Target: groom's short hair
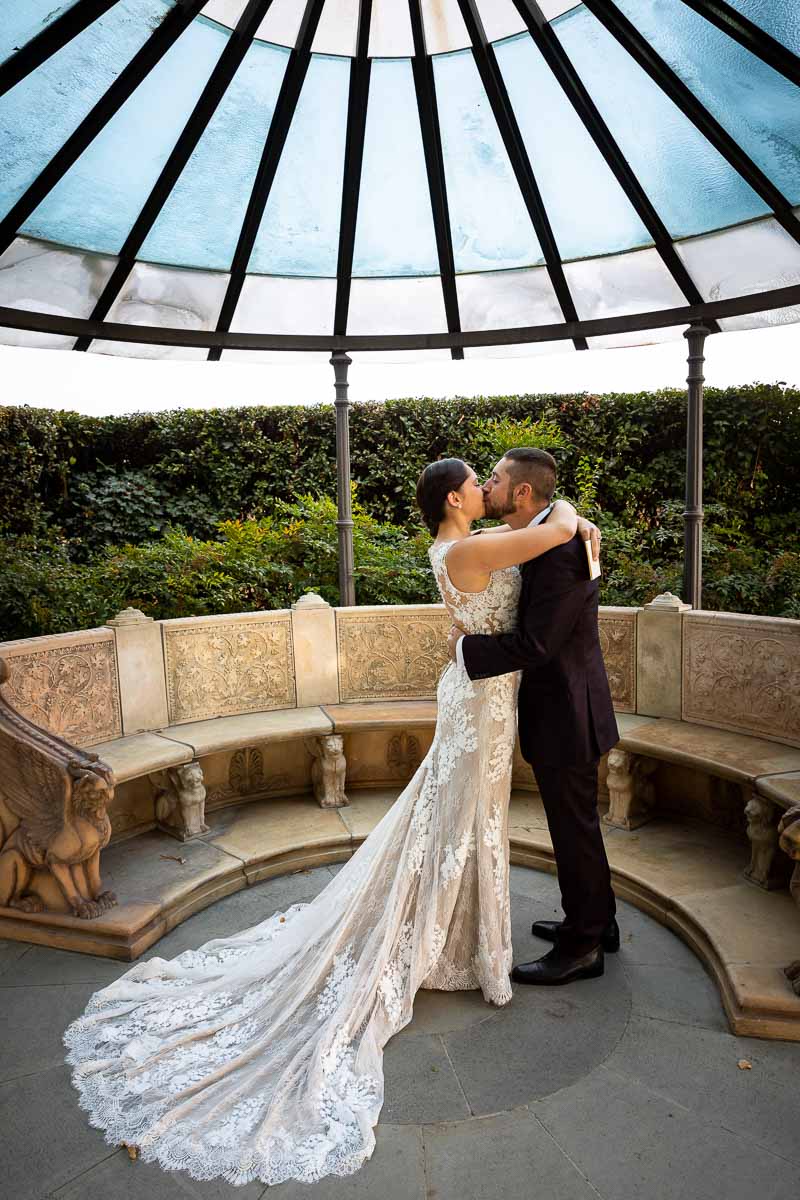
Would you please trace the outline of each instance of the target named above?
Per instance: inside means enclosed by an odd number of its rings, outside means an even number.
[[[504,457],[509,465],[509,476],[513,488],[524,482],[529,483],[536,498],[551,503],[556,486],[557,468],[555,459],[545,450],[534,447],[521,447],[511,449],[505,452]]]

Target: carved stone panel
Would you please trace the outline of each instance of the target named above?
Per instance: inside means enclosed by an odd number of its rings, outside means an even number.
[[[606,607],[599,610],[599,636],[614,706],[617,711],[636,713],[636,618],[638,610],[634,608]]]
[[[246,801],[304,793],[311,788],[311,757],[302,739],[281,743],[267,743],[243,747],[232,752],[221,752],[203,758],[203,771],[207,791],[206,813]]]
[[[407,782],[413,775],[430,748],[433,736],[433,729],[409,727],[401,730],[370,730],[345,735],[344,751],[347,765],[347,788],[367,788]]]
[[[439,677],[448,660],[447,637],[451,622],[442,606],[419,606],[402,608],[380,607],[337,611],[337,633],[340,695],[342,702],[379,699],[434,699]]]
[[[684,618],[682,700],[683,719],[800,746],[800,622],[783,619],[718,613],[688,613]]]
[[[294,707],[296,702],[295,678],[290,617],[288,613],[271,613],[266,616],[183,620],[163,623],[169,716],[171,724],[222,716]]]
[[[110,631],[94,630],[76,634],[61,635],[0,645],[0,653],[9,667],[9,680],[3,686],[3,695],[16,710],[36,725],[53,733],[80,747],[111,740],[122,735],[121,711],[113,635]]]

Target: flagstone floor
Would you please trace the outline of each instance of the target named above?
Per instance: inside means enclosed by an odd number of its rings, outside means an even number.
[[[700,963],[676,936],[637,909],[621,903],[622,949],[608,958],[605,977],[558,989],[517,988],[508,1008],[491,1010],[476,993],[418,995],[413,1022],[387,1046],[385,1096],[375,1155],[357,1175],[309,1186],[287,1183],[269,1190],[270,1200],[533,1200],[776,1200],[791,1200],[800,1191],[800,1044],[740,1038],[730,1035],[717,990]],[[235,1189],[222,1181],[203,1183],[128,1158],[126,1150],[109,1147],[79,1111],[62,1055],[61,1034],[93,992],[128,969],[125,963],[11,942],[0,942],[0,1172],[4,1195],[15,1200],[177,1200],[184,1198],[259,1200],[267,1190],[260,1184]],[[179,926],[149,952],[166,957],[257,921],[318,893],[339,867],[323,867],[263,882],[228,897]],[[535,958],[548,948],[529,934],[531,920],[560,915],[557,882],[551,875],[516,866],[511,870],[515,959]]]

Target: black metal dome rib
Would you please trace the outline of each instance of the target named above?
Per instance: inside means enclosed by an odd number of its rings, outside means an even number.
[[[2,309],[3,323],[13,328],[79,330],[75,349],[85,351],[96,337],[110,338],[107,318],[149,234],[251,46],[272,0],[249,1],[122,247],[115,266],[88,320],[28,313],[26,326],[17,310]],[[677,323],[679,311],[713,320],[714,305],[705,304],[666,227],[536,0],[513,0],[533,41],[648,233],[662,261],[687,303],[686,309],[665,310],[663,324]],[[240,232],[214,336],[175,330],[169,345],[207,345],[209,360],[218,359],[226,346],[255,344],[229,334],[266,206],[311,59],[311,52],[325,0],[307,0],[295,45],[291,51]],[[599,323],[579,321],[550,219],[492,44],[488,41],[476,0],[457,0],[471,43],[471,52],[539,244],[565,322],[545,327],[550,338],[572,337],[576,349],[584,349]],[[27,220],[203,9],[205,0],[179,0],[0,222],[0,255],[9,249]],[[800,245],[800,223],[787,196],[775,185],[611,0],[584,0],[585,6],[767,206],[779,225]],[[466,344],[497,344],[488,334],[481,343],[462,333],[435,82],[426,40],[420,0],[408,0],[415,55],[412,65],[448,335],[426,335],[428,345],[446,346],[459,358]],[[333,335],[324,345],[353,346],[366,340],[346,335],[371,67],[368,53],[372,0],[360,0],[356,51],[351,67]],[[12,88],[106,12],[116,0],[80,0],[0,66],[0,96]],[[794,84],[800,86],[800,57],[722,0],[682,0],[689,7]],[[601,330],[646,328],[652,313],[600,322]],[[769,310],[778,291],[754,294],[749,312]],[[264,344],[299,347],[310,339],[263,335]],[[387,349],[410,344],[408,334],[371,339]],[[519,341],[538,340],[526,326],[519,329]],[[139,333],[122,339],[114,322],[115,339],[140,342]]]

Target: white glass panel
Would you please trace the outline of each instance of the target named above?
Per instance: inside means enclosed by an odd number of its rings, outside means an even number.
[[[542,267],[526,270],[476,273],[456,277],[461,327],[466,331],[561,323],[564,319],[546,269]]]
[[[144,325],[192,330],[211,330],[215,328],[229,279],[227,274],[158,266],[140,262],[135,265],[108,315],[108,321],[132,325]],[[201,360],[207,358],[207,350],[202,348],[188,348],[96,341],[90,348],[90,352],[159,359],[188,359]]]
[[[289,47],[295,45],[305,5],[303,0],[273,0],[255,35],[260,39]],[[203,9],[203,15],[231,28],[236,26],[249,0],[208,0]]]
[[[794,203],[800,202],[800,89],[679,0],[617,0],[622,10],[695,95],[778,188]]]
[[[107,12],[0,99],[0,216],[8,211],[87,115],[163,19],[172,5],[161,0],[121,0]]]
[[[332,403],[330,352],[300,352],[224,350],[220,360],[225,363],[242,363],[252,366],[256,365],[286,367],[295,364],[319,367],[321,377],[319,381],[307,384],[305,394],[287,399],[273,390],[274,384],[269,375],[265,373],[264,380],[264,403],[276,405]]]
[[[428,183],[412,69],[409,59],[375,60],[372,65],[353,263],[353,276],[384,276],[438,274],[439,267]]]
[[[431,350],[421,349],[405,351],[390,350],[376,351],[359,351],[352,354],[354,365],[350,370],[351,392],[351,399],[355,401],[360,398],[367,399],[371,398],[362,388],[360,396],[356,396],[352,385],[355,381],[357,387],[360,382],[358,374],[352,374],[358,371],[358,367],[385,364],[404,366],[412,365],[416,363],[435,362],[444,363],[452,361],[450,350]]]
[[[652,239],[528,33],[497,46],[496,54],[548,214],[562,260],[616,252],[651,243]]]
[[[202,91],[230,36],[221,26],[199,19],[192,23],[32,215],[25,226],[25,232],[65,244],[79,246],[105,253],[119,252]]]
[[[246,278],[231,327],[233,331],[272,334],[290,334],[323,335],[332,333],[336,294],[336,279],[307,279],[251,275]]]
[[[540,342],[519,343],[501,346],[488,346],[464,349],[465,359],[495,359],[530,358],[552,354],[566,354],[574,352],[574,345],[570,339]]]
[[[456,0],[421,0],[421,5],[426,43],[427,54],[436,54],[470,46],[470,39]]]
[[[540,8],[547,19],[551,20],[573,8],[578,7],[572,0],[538,0]]]
[[[772,219],[679,243],[677,249],[704,298],[709,301],[770,290],[800,283],[800,246]],[[768,324],[782,324],[800,320],[800,306],[762,314],[758,319],[750,315],[724,319],[720,323],[724,329],[745,329]]]
[[[467,271],[530,266],[542,261],[543,256],[471,52],[463,51],[433,59],[456,271]]]
[[[440,278],[402,278],[398,279],[353,279],[351,287],[347,333],[351,335],[447,332],[447,326]]]
[[[287,46],[295,45],[304,10],[304,4],[294,0],[274,0],[257,31],[258,37],[267,41]]]
[[[291,275],[335,275],[337,267],[350,69],[351,59],[317,56],[312,59],[294,115],[248,268],[252,272]]]
[[[516,34],[526,29],[526,25],[512,0],[478,0],[477,6],[487,38],[491,42]]]
[[[90,344],[87,353],[94,355],[166,361],[182,361],[201,362],[207,359],[208,350],[200,348],[160,346],[148,344],[106,340],[96,340]]]
[[[359,4],[359,0],[326,0],[312,45],[312,53],[354,56],[356,52]]]
[[[218,270],[230,268],[290,52],[286,49],[258,42],[252,45],[158,217],[141,250],[140,257],[151,261]]]
[[[0,6],[0,63],[9,57],[76,4],[75,0],[29,0],[4,0]]]
[[[0,326],[0,345],[24,349],[72,350],[77,339],[53,335],[12,329],[8,327]],[[33,394],[29,395],[23,391],[16,390],[15,397],[15,403],[27,403],[32,402],[41,408],[42,394],[37,388]]]
[[[740,317],[723,319],[719,321],[720,326],[724,331],[743,330],[763,328],[774,328],[781,325],[794,324],[800,322],[800,304],[796,306],[767,310]]]
[[[615,349],[629,347],[639,347],[658,344],[682,339],[686,325],[668,327],[660,327],[656,329],[638,331],[621,334],[611,334],[587,339],[589,349]]]
[[[206,0],[203,10],[203,16],[232,28],[236,26],[249,0]]]
[[[17,238],[0,259],[0,306],[77,317],[89,317],[115,265],[114,259],[53,246],[25,238]],[[67,348],[74,344],[74,338],[51,335],[28,334],[18,335],[17,331],[6,328],[0,331],[3,344]]]
[[[647,249],[626,254],[565,264],[565,273],[579,319],[586,320],[682,306],[688,303],[655,249]]]
[[[368,53],[371,58],[413,56],[414,52],[413,36],[407,0],[373,0]]]
[[[673,236],[685,236],[733,224],[765,213],[767,207],[593,15],[581,5],[556,21],[553,28],[644,189]]]

